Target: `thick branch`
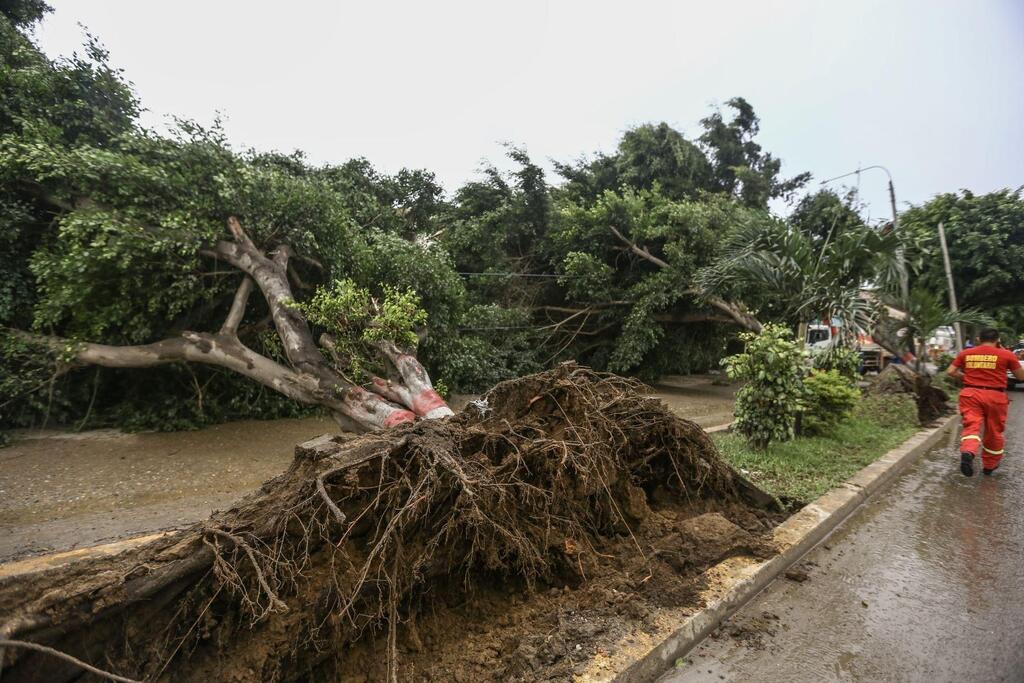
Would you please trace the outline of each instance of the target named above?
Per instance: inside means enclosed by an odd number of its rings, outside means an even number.
[[[294,299],[287,275],[287,262],[290,250],[285,247],[278,248],[273,259],[266,257],[250,240],[236,219],[232,218],[227,223],[236,241],[232,242],[219,241],[212,251],[203,252],[221,259],[241,270],[252,278],[263,294],[271,313],[286,356],[296,370],[318,376],[323,375],[328,363],[317,346],[307,323],[300,313],[292,306]]]
[[[739,304],[726,301],[716,296],[703,293],[695,289],[689,289],[682,292],[705,300],[711,306],[718,309],[727,315],[734,322],[744,328],[757,333],[761,332],[763,326],[753,315],[748,312]]]
[[[653,255],[646,249],[639,246],[627,238],[613,226],[610,226],[611,231],[623,242],[628,246],[631,252],[647,260],[661,268],[668,268],[669,264],[665,261]]]
[[[221,329],[221,334],[236,336],[240,324],[244,316],[249,297],[252,290],[253,282],[249,275],[244,277],[235,295],[229,312]]]
[[[742,327],[755,332],[761,332],[762,324],[752,315],[747,312],[740,306],[711,295],[704,294],[696,290],[692,289],[684,291],[684,293],[698,296],[707,301],[707,303],[725,313],[733,321]],[[661,268],[668,268],[669,264],[660,258],[655,256],[645,249],[637,245],[626,237],[613,226],[610,226],[611,231],[623,242],[628,246],[631,252],[645,259]]]
[[[435,419],[455,414],[433,387],[432,383],[425,369],[413,355],[403,352],[391,341],[382,341],[378,346],[397,372],[402,384],[411,394],[411,399],[408,405],[416,415],[428,419]],[[383,394],[385,390],[394,388],[377,385],[375,380],[373,389]]]
[[[112,368],[144,368],[185,361],[201,363],[223,367],[255,380],[295,400],[310,404],[319,404],[323,402],[309,382],[293,371],[253,351],[231,336],[186,332],[179,337],[144,345],[118,346],[90,343],[77,343],[54,337],[44,337],[22,333],[24,337],[56,349],[73,348],[76,362]]]

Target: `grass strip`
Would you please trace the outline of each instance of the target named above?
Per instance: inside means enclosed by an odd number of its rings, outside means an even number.
[[[742,471],[752,481],[787,504],[806,504],[843,482],[855,473],[904,441],[917,431],[918,427],[910,425],[882,426],[869,416],[855,415],[838,425],[827,436],[800,437],[787,442],[773,443],[764,451],[752,450],[741,435],[729,432],[716,433],[711,435],[722,456],[731,464]]]

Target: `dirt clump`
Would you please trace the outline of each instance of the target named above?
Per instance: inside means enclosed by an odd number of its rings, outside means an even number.
[[[933,385],[930,377],[920,374],[903,364],[890,364],[881,372],[868,389],[869,393],[878,394],[907,394],[913,396],[918,408],[918,423],[924,426],[950,412],[949,395],[942,389]]]
[[[752,487],[720,460],[712,442],[696,424],[675,416],[632,381],[571,365],[501,384],[453,418],[417,423],[355,438],[323,437],[298,447],[291,467],[232,508],[190,528],[113,558],[102,558],[0,583],[0,637],[42,643],[118,674],[137,679],[171,681],[567,680],[598,652],[647,622],[653,605],[696,605],[703,570],[736,553],[765,557],[773,550],[765,539],[779,515],[759,509]],[[80,669],[43,653],[9,647],[2,655],[6,681],[77,681]]]

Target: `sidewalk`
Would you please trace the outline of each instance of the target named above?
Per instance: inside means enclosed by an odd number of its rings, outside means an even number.
[[[1012,394],[1005,465],[992,477],[963,478],[951,449],[933,451],[869,503],[823,544],[810,553],[790,579],[778,579],[686,657],[686,664],[663,677],[662,683],[745,681],[800,683],[822,681],[901,682],[1024,681],[1024,496],[1024,393]]]

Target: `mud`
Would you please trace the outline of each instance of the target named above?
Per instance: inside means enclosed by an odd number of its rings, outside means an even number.
[[[191,432],[126,434],[111,430],[67,434],[55,431],[15,433],[15,444],[0,450],[0,561],[90,546],[129,536],[182,527],[226,507],[264,481],[284,470],[291,461],[294,445],[324,433],[336,433],[338,425],[325,417],[268,421],[242,421]],[[715,385],[713,376],[667,377],[655,385],[651,394],[677,413],[707,428],[732,421],[734,386]],[[478,396],[456,394],[449,403],[457,411]]]
[[[768,523],[740,507],[723,506],[722,512],[703,513],[694,517],[695,509],[676,505],[652,512],[633,538],[622,538],[600,549],[606,561],[571,582],[544,586],[532,593],[521,584],[488,586],[456,604],[442,604],[405,625],[399,649],[403,680],[454,681],[572,681],[592,668],[594,659],[614,650],[623,639],[656,629],[659,612],[684,606],[696,609],[702,605],[698,597],[705,584],[703,571],[723,559],[735,555],[767,556],[772,551],[763,539]],[[380,637],[352,653],[359,661],[348,664],[359,673],[342,673],[341,681],[373,681],[385,678],[380,664],[386,656],[386,640]],[[638,552],[637,543],[645,550],[646,558]]]

